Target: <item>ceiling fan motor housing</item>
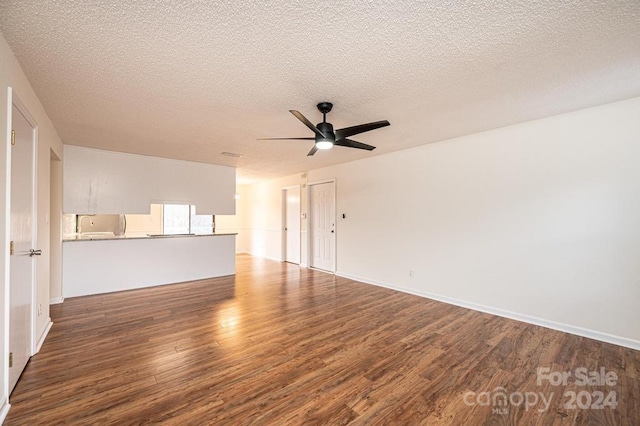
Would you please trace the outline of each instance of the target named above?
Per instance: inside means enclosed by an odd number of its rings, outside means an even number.
[[[335,136],[332,124],[327,122],[321,122],[323,123],[318,123],[316,126],[319,131],[324,135],[325,135],[326,139],[324,139],[333,142],[335,141]],[[324,140],[320,135],[316,135],[316,142],[320,141],[318,140]]]

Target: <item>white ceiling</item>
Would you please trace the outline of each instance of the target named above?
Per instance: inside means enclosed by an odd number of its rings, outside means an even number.
[[[3,0],[0,4],[0,27],[65,144],[237,166],[241,182],[290,174],[640,95],[640,0],[412,1],[307,1],[239,2],[148,1],[131,4],[113,0],[85,1],[45,1]],[[256,141],[261,137],[313,136],[288,110],[298,109],[314,123],[322,120],[314,104],[326,100],[336,104],[327,118],[338,128],[387,118],[392,126],[353,137],[379,148],[372,152],[337,147],[307,158],[312,141]],[[239,160],[219,155],[223,150],[245,155]]]

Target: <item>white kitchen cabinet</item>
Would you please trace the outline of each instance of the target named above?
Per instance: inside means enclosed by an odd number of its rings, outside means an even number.
[[[71,214],[149,214],[150,203],[169,204],[195,204],[198,214],[218,214],[231,215],[235,214],[235,168],[231,167],[93,149],[66,145],[64,151],[63,212]]]

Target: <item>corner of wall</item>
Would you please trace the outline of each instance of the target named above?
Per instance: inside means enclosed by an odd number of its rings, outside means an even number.
[[[0,425],[3,424],[4,420],[5,420],[10,408],[10,405],[7,398],[3,396],[0,400]]]

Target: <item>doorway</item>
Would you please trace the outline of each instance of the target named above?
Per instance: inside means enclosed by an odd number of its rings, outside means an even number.
[[[335,192],[335,181],[309,184],[309,211],[310,215],[309,226],[310,236],[309,253],[310,267],[330,272],[335,272],[336,235]]]
[[[27,111],[14,97],[12,105],[11,124],[12,128],[11,139],[10,228],[10,241],[9,353],[9,394],[13,390],[32,353],[32,345],[34,333],[33,308],[34,304],[35,258],[41,252],[35,249],[37,224],[35,211],[36,181],[35,167],[36,161],[36,126]]]
[[[301,258],[301,245],[300,241],[301,229],[300,220],[301,216],[300,185],[293,186],[282,189],[283,209],[283,226],[284,230],[283,241],[283,257],[284,261],[295,264],[300,264]]]

